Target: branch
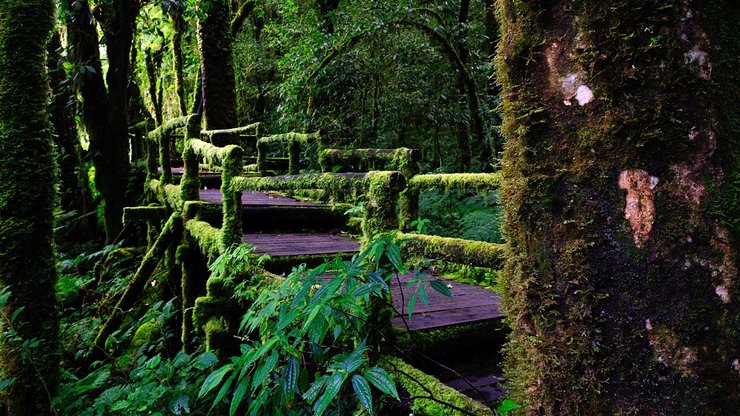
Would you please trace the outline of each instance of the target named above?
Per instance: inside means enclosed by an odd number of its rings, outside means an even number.
[[[235,38],[243,26],[243,24],[247,18],[251,15],[256,5],[254,0],[247,0],[241,5],[235,15],[230,24],[231,33]]]

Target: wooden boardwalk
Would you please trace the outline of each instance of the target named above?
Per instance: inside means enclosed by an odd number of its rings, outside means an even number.
[[[299,256],[325,254],[330,257],[332,255],[342,253],[351,253],[357,251],[359,247],[359,242],[352,238],[335,235],[328,233],[281,233],[277,234],[269,233],[245,233],[242,238],[242,242],[247,243],[255,247],[256,254],[268,254],[273,257],[282,256]]]
[[[425,330],[472,323],[501,318],[498,296],[492,290],[473,285],[446,281],[454,298],[448,298],[434,291],[427,281],[425,285],[429,303],[425,305],[417,298],[412,317],[408,317],[407,309],[408,301],[416,289],[415,286],[407,287],[414,274],[401,275],[390,283],[394,306],[401,314],[393,318],[393,325],[399,328],[414,330]],[[328,257],[338,254],[356,252],[361,246],[356,239],[325,232],[300,233],[296,232],[281,233],[259,232],[243,233],[242,241],[255,247],[257,254],[268,254],[273,257],[324,255]],[[326,207],[326,205],[297,200],[290,197],[262,192],[249,192],[242,193],[242,204],[246,207],[280,207],[313,208]],[[218,204],[222,203],[222,196],[219,189],[201,189],[200,200]],[[429,276],[428,281],[439,277]]]
[[[326,205],[306,201],[302,201],[286,196],[262,192],[244,191],[242,194],[242,206],[281,206],[304,207],[326,207]],[[222,195],[219,189],[200,189],[200,200],[218,204],[222,204]]]
[[[435,276],[428,276],[424,285],[428,296],[428,304],[424,305],[418,297],[412,314],[409,319],[407,307],[409,299],[416,290],[416,285],[407,288],[408,283],[413,277],[412,272],[401,276],[390,285],[395,309],[403,315],[394,317],[392,322],[394,326],[404,329],[408,326],[409,330],[424,330],[479,322],[494,319],[498,319],[503,316],[499,309],[499,298],[494,291],[478,286],[445,280],[453,296],[452,298],[445,297],[431,288],[428,282],[439,278]]]

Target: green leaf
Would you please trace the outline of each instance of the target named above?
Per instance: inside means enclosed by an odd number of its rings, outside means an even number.
[[[369,384],[365,378],[358,374],[354,374],[351,380],[353,388],[360,402],[370,415],[374,414],[373,413],[372,396]]]
[[[514,401],[510,399],[505,399],[497,409],[497,411],[501,416],[505,416],[507,415],[513,410],[520,408],[521,406]]]
[[[199,355],[195,358],[193,366],[200,370],[204,370],[210,367],[219,360],[218,359],[217,356],[213,353],[209,351]]]
[[[270,374],[274,368],[277,363],[279,356],[278,351],[273,351],[271,355],[258,367],[253,376],[252,383],[252,387],[253,393],[259,387],[260,387],[265,380]]]
[[[423,284],[420,284],[418,288],[419,290],[419,295],[420,299],[424,305],[428,305],[428,297],[427,293],[426,288]]]
[[[249,384],[249,380],[241,380],[235,389],[232,398],[229,412],[230,416],[234,415],[238,409],[238,405],[239,406],[243,400],[248,388]]]
[[[411,318],[417,299],[417,293],[413,293],[410,298],[408,302],[407,308],[408,310],[408,315],[409,319]]]
[[[349,355],[343,364],[344,368],[347,373],[351,373],[355,371],[362,366],[365,361],[364,355],[367,349],[365,346],[364,341]]]
[[[299,364],[299,360],[295,357],[291,357],[287,362],[283,376],[283,382],[282,384],[284,395],[287,398],[293,395],[295,391],[297,383],[298,376],[300,369]]]
[[[449,298],[453,297],[449,287],[448,287],[446,283],[442,280],[436,279],[438,280],[434,280],[430,281],[430,285],[434,290],[443,295]]]
[[[198,398],[202,397],[209,392],[219,385],[225,375],[229,373],[232,369],[233,365],[231,364],[227,364],[222,367],[216,370],[209,375],[205,380],[198,394]]]
[[[323,376],[319,378],[312,384],[308,391],[303,394],[304,399],[310,404],[314,402],[318,396],[321,390],[324,386],[327,380],[327,376]]]
[[[314,413],[317,416],[321,416],[335,398],[347,376],[347,373],[336,373],[329,377],[326,383],[326,387],[324,392],[316,402],[313,407]]]
[[[382,392],[400,400],[398,392],[392,379],[388,373],[384,369],[377,367],[368,368],[364,373],[364,377],[374,386]]]

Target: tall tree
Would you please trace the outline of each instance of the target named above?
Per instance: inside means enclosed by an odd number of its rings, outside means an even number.
[[[513,329],[508,349],[507,369],[515,397],[525,404],[526,414],[587,414],[722,415],[736,413],[740,406],[740,283],[738,279],[738,253],[740,169],[740,111],[735,103],[740,93],[740,8],[731,0],[709,2],[676,0],[548,2],[540,1],[498,0],[496,8],[502,35],[497,58],[498,76],[503,85],[506,135],[503,200],[506,205],[506,233],[510,251],[505,284],[506,312]]]
[[[233,39],[230,23],[230,0],[211,0],[203,11],[205,15],[198,20],[198,34],[200,43],[201,59],[201,70],[204,128],[210,130],[236,127],[236,101],[234,72],[232,62],[232,49]]]
[[[79,88],[82,99],[82,119],[90,139],[89,151],[95,168],[95,183],[103,198],[106,240],[111,243],[122,230],[122,212],[126,203],[124,197],[130,175],[128,129],[128,116],[129,58],[136,18],[140,6],[138,0],[106,0],[97,2],[95,10],[91,12],[89,0],[77,0],[70,4],[68,0],[63,0],[70,45],[73,49],[74,60],[79,72]],[[100,24],[104,36],[108,65],[104,81],[99,47],[100,41],[95,22]]]
[[[58,317],[55,294],[56,273],[52,243],[54,192],[54,160],[52,154],[52,140],[47,107],[49,84],[46,72],[46,44],[53,26],[53,4],[51,0],[8,0],[0,3],[0,118],[0,287],[12,293],[0,312],[4,327],[0,343],[0,372],[5,379],[15,379],[2,396],[5,411],[11,416],[50,415],[50,401],[56,390],[58,375]]]
[[[50,117],[54,131],[53,135],[56,149],[59,172],[59,180],[60,208],[65,211],[75,211],[80,218],[67,231],[64,235],[82,241],[91,237],[95,229],[87,214],[93,209],[92,198],[88,182],[85,158],[85,153],[80,144],[75,118],[76,102],[76,92],[73,85],[67,77],[61,52],[61,37],[59,32],[54,32],[48,44],[47,64],[50,76],[50,83],[52,95],[50,105]]]

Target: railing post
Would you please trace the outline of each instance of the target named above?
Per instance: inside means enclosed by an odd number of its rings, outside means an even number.
[[[368,184],[367,198],[362,227],[364,236],[368,241],[375,235],[380,233],[396,231],[399,224],[396,209],[400,191],[405,187],[405,178],[399,172],[393,171],[376,171],[368,173],[366,180]]]
[[[187,201],[195,201],[199,200],[199,191],[200,187],[199,174],[199,164],[197,156],[191,145],[191,141],[187,139],[186,140],[183,152],[184,172],[180,183],[181,195],[181,199],[183,203]]]
[[[289,167],[288,171],[290,175],[295,175],[299,174],[300,168],[300,142],[295,136],[291,134],[288,138],[288,147]]]
[[[160,166],[162,170],[160,178],[162,185],[167,184],[171,184],[172,182],[171,162],[170,155],[170,135],[168,131],[163,134],[159,135],[159,141],[158,139],[159,149],[159,158]]]
[[[412,184],[413,177],[419,174],[421,170],[420,164],[421,154],[417,149],[404,149],[404,155],[400,156],[403,158],[399,167],[406,179],[406,188],[400,193],[400,210],[399,218],[401,230],[405,230],[409,227],[411,222],[418,218],[419,214],[419,189]]]
[[[267,151],[268,143],[266,140],[262,140],[258,138],[256,146],[257,150],[257,168],[260,175],[264,176],[267,170],[266,166],[267,156]]]
[[[221,243],[223,248],[227,248],[233,244],[238,244],[241,240],[242,235],[241,224],[241,200],[242,192],[234,190],[232,179],[241,173],[243,161],[243,150],[240,146],[231,145],[223,149],[222,170],[222,179],[221,190],[223,198],[223,223],[221,229]]]

